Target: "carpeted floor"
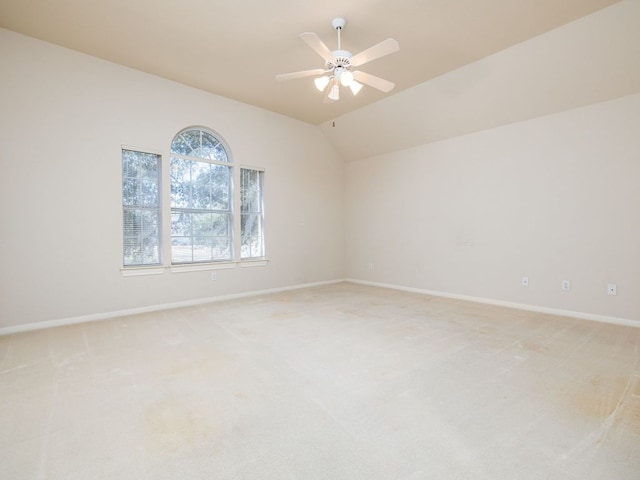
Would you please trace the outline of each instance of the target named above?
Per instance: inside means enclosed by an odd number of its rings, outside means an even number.
[[[553,479],[640,480],[640,328],[624,327],[344,283],[327,286],[0,337],[0,478],[9,480],[194,479],[282,480]]]

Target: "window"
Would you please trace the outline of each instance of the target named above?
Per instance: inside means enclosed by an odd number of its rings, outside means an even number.
[[[263,180],[264,172],[259,170],[242,168],[240,175],[241,219],[241,259],[260,259],[264,257],[263,209]]]
[[[122,174],[123,234],[123,266],[137,266],[158,265],[161,261],[161,251],[160,234],[161,230],[160,189],[160,174],[161,156],[156,154],[124,149],[122,149]]]
[[[165,156],[122,146],[123,247],[123,275],[161,274],[168,268],[176,272],[216,268],[232,268],[241,261],[247,267],[266,264],[264,232],[264,208],[263,203],[264,171],[259,168],[240,166],[235,167],[228,148],[216,133],[201,127],[191,127],[178,132],[171,142],[170,155]]]
[[[171,186],[170,202],[171,208],[171,262],[175,264],[222,261],[230,261],[233,256],[233,242],[232,181],[233,173],[228,153],[223,144],[210,132],[200,129],[189,129],[179,133],[174,139],[171,146],[170,172]]]

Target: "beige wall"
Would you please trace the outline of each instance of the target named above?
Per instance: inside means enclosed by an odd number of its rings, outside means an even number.
[[[337,119],[335,128],[323,125],[323,131],[347,161],[346,195],[346,277],[358,280],[543,309],[582,314],[595,318],[640,321],[640,246],[640,222],[638,218],[640,166],[640,0],[627,0]],[[618,296],[607,296],[607,284],[617,284]],[[563,279],[572,282],[569,292],[561,289]],[[521,287],[522,276],[529,277],[530,287]]]
[[[640,94],[627,97],[347,164],[346,189],[347,276],[355,279],[440,292],[640,321],[640,223],[638,215],[640,196]],[[607,283],[617,283],[618,296],[607,296]],[[570,292],[561,290],[562,280],[571,280]],[[530,287],[521,287],[521,276],[529,276]]]
[[[343,162],[317,128],[275,114],[9,32],[0,29],[0,196],[2,207],[0,258],[0,327],[72,318],[267,289],[332,280],[343,277]],[[175,132],[190,125],[204,125],[224,136],[237,163],[265,167],[266,239],[269,266],[218,271],[215,283],[208,272],[175,273],[138,277],[121,276],[121,148],[123,144],[167,153]]]

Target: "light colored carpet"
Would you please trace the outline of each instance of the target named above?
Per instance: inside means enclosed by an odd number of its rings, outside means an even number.
[[[623,327],[345,283],[200,306],[0,337],[0,478],[14,480],[187,479],[326,480],[509,479],[640,479],[640,328]]]

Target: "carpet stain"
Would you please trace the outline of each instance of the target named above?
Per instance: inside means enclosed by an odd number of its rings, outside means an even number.
[[[523,340],[519,342],[519,345],[523,348],[530,351],[541,352],[547,350],[547,347],[536,342],[528,340]]]
[[[280,320],[295,318],[300,316],[298,313],[289,311],[276,311],[271,314],[271,318],[275,319]]]
[[[619,428],[630,431],[640,436],[640,377],[636,376],[627,377],[623,376],[613,377],[595,375],[590,378],[588,382],[576,388],[568,396],[569,401],[568,410],[574,415],[582,417],[599,419],[604,423],[615,423]]]
[[[373,317],[374,315],[368,313],[363,312],[365,311],[348,308],[350,309],[343,309],[339,310],[340,312],[350,316],[352,316],[360,318],[366,318],[368,319]]]
[[[193,355],[175,359],[171,363],[164,374],[170,378],[174,377],[180,379],[186,378],[190,381],[199,380],[204,380],[216,373],[222,368],[227,365],[232,361],[231,357],[220,352],[209,351],[205,354]]]
[[[571,409],[577,414],[581,416],[600,418],[605,419],[611,415],[616,409],[620,401],[625,400],[622,398],[627,383],[627,379],[621,377],[614,379],[607,379],[605,380],[600,377],[592,377],[587,384],[576,389],[570,396]]]
[[[195,398],[171,394],[152,404],[145,411],[144,417],[145,447],[150,453],[165,455],[179,454],[199,448],[208,443],[206,438],[214,436],[214,429],[210,417],[211,412],[198,403]]]
[[[394,337],[411,338],[418,337],[424,334],[424,327],[421,326],[414,323],[397,323],[392,325],[384,332]]]

